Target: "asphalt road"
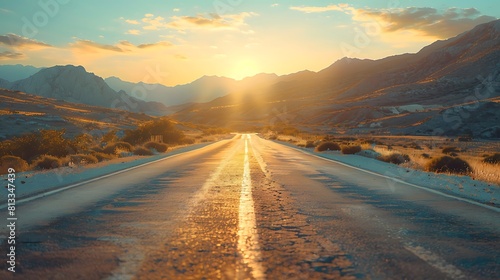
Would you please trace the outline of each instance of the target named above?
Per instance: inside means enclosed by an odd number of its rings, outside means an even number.
[[[288,147],[250,135],[238,135],[230,140],[226,140],[152,164],[19,205],[17,212],[16,273],[7,271],[8,265],[3,261],[0,279],[396,279],[500,279],[500,213],[448,197],[442,196],[382,177],[309,155]],[[4,237],[1,248],[5,261],[8,248]],[[0,219],[6,222],[6,210],[1,209]],[[4,226],[0,232],[3,237],[9,234]]]

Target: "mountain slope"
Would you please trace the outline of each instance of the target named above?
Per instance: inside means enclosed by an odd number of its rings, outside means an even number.
[[[4,79],[0,78],[0,88],[9,88],[11,84],[12,83]]]
[[[9,87],[9,89],[21,91],[28,93],[50,98],[61,99],[66,101],[110,108],[122,109],[134,112],[141,112],[154,115],[161,115],[165,113],[166,109],[162,104],[142,101],[129,96],[124,92],[117,92],[113,90],[105,83],[103,79],[91,73],[89,73],[81,66],[76,66],[69,65],[65,66],[56,66],[44,69],[28,78],[14,82]]]
[[[242,125],[255,125],[259,126],[272,125],[278,121],[330,131],[341,131],[353,133],[375,132],[380,133],[433,133],[460,134],[466,132],[474,110],[470,103],[479,101],[496,102],[499,95],[500,71],[500,20],[480,25],[469,31],[447,40],[435,42],[415,54],[404,54],[377,60],[365,60],[346,58],[340,60],[318,73],[309,72],[292,74],[285,78],[279,76],[273,84],[253,93],[254,98],[246,98],[233,94],[226,96],[205,104],[197,104],[180,111],[175,116],[181,120],[238,127]],[[463,111],[461,118],[468,118],[459,125],[451,125],[447,113],[450,108]],[[440,120],[433,123],[434,131],[423,125],[434,117]],[[481,106],[490,111],[493,117],[497,117],[500,113],[493,111],[494,106]],[[479,127],[472,133],[480,134]]]
[[[153,119],[153,117],[147,115],[101,107],[74,103],[28,94],[22,92],[0,89],[0,121],[2,129],[0,129],[0,141],[43,129],[65,129],[67,136],[72,137],[82,133],[87,133],[93,136],[99,137],[111,130],[122,131],[126,129],[131,129],[142,123]]]
[[[18,64],[16,65],[0,65],[0,78],[4,79],[11,82],[27,78],[33,75],[39,71],[44,68],[39,68],[32,66],[27,66]]]

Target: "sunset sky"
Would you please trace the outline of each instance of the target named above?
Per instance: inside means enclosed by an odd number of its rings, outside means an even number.
[[[46,0],[37,1],[18,0],[0,2],[0,64],[21,64],[42,67],[65,64],[82,65],[89,71],[103,77],[116,76],[128,81],[136,82],[141,81],[171,85],[188,83],[204,75],[226,76],[237,79],[263,72],[267,73],[286,74],[304,70],[319,71],[344,56],[373,59],[406,52],[416,52],[424,46],[436,40],[452,37],[477,25],[500,18],[500,5],[495,1],[393,1],[359,0],[346,2],[332,1],[289,1],[237,0],[181,1],[153,0],[146,1]],[[153,76],[151,72],[167,73]]]

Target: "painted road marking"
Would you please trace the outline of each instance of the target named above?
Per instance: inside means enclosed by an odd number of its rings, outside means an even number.
[[[258,235],[256,227],[256,222],[253,197],[252,192],[250,169],[248,153],[248,140],[250,136],[246,134],[245,145],[244,167],[242,185],[240,196],[239,219],[239,228],[238,233],[239,237],[238,242],[238,247],[244,262],[252,271],[252,275],[254,279],[265,279],[264,270],[261,263],[260,247],[258,241]]]
[[[467,277],[456,267],[448,263],[443,259],[437,255],[432,252],[427,250],[423,247],[410,245],[411,244],[406,244],[405,249],[406,249],[430,265],[443,273],[447,275],[452,279],[467,279]]]

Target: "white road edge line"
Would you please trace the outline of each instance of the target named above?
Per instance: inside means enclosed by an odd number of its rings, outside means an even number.
[[[220,143],[220,141],[202,147],[197,149],[188,151],[173,155],[169,156],[156,160],[131,167],[104,175],[97,177],[84,181],[76,183],[49,191],[45,192],[32,196],[27,197],[16,200],[16,204],[20,204],[28,202],[51,195],[70,189],[83,185],[87,184],[103,179],[123,173],[132,170],[139,168],[175,157],[201,149],[207,147]],[[0,210],[8,207],[8,204],[0,204]]]
[[[261,262],[260,247],[258,241],[258,235],[256,227],[256,222],[253,197],[252,192],[250,169],[248,153],[248,143],[251,135],[246,135],[245,144],[244,169],[243,173],[242,186],[240,195],[238,237],[238,248],[241,254],[244,263],[250,267],[252,271],[252,275],[254,279],[265,279],[265,274]]]
[[[448,263],[443,259],[437,255],[432,252],[427,250],[423,247],[410,245],[411,244],[405,244],[405,249],[409,251],[433,267],[437,269],[443,273],[447,275],[452,279],[467,279],[463,272],[453,265]]]
[[[297,148],[282,144],[277,142],[271,141],[272,142],[295,150],[308,155],[324,160],[332,162],[351,168],[370,174],[378,176],[399,183],[403,184],[420,189],[436,194],[449,198],[450,198],[478,206],[490,210],[500,213],[500,208],[495,207],[491,206],[475,201],[468,199],[447,194],[440,191],[421,186],[406,182],[402,180],[384,175],[374,172],[357,167],[344,163],[331,159],[312,154]]]

